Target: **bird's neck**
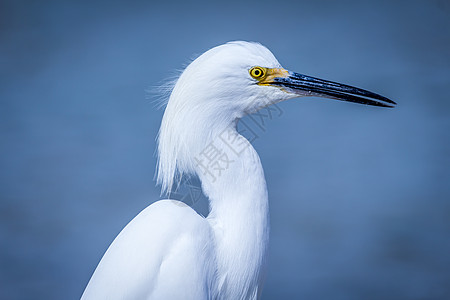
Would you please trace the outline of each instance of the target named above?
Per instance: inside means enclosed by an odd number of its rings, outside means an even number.
[[[208,219],[214,231],[216,239],[218,274],[224,274],[219,280],[219,289],[226,299],[256,299],[261,289],[264,273],[269,235],[269,222],[267,190],[263,171],[259,157],[254,149],[246,139],[237,133],[235,123],[222,130],[218,131],[211,135],[212,139],[205,145],[203,151],[196,157],[197,165],[197,172],[202,182],[202,188],[209,199],[211,209]]]

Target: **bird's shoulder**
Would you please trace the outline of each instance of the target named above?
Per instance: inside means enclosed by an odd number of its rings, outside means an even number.
[[[182,202],[175,200],[165,199],[167,200],[160,200],[150,205],[140,212],[122,231],[111,245],[110,248],[119,246],[114,244],[123,242],[123,248],[130,248],[139,245],[144,248],[146,253],[153,253],[153,257],[157,253],[172,246],[179,239],[190,235],[201,236],[209,236],[211,233],[211,229],[207,221],[189,206]]]
[[[212,245],[213,235],[210,227],[207,221],[190,207],[180,201],[172,200],[161,200],[152,204],[139,213],[122,231],[115,239],[106,252],[94,273],[83,296],[83,299],[93,299],[106,296],[120,299],[120,295],[133,296],[134,299],[149,298],[149,295],[169,297],[172,295],[158,295],[159,292],[175,292],[180,289],[166,285],[186,283],[186,278],[208,279],[213,277],[214,263],[209,257],[214,257]],[[200,295],[203,291],[190,291],[196,295]]]

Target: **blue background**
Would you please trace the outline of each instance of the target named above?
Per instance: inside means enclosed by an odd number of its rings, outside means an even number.
[[[316,98],[302,98],[279,104],[284,113],[268,122],[254,145],[261,157],[265,170],[271,205],[271,233],[270,264],[263,299],[450,299],[450,145],[449,141],[450,33],[450,2],[443,0],[417,1],[270,1],[229,1],[220,2],[110,1],[83,2],[51,1],[1,1],[0,9],[0,299],[79,299],[96,265],[115,236],[140,210],[159,198],[159,189],[154,183],[156,137],[163,111],[157,108],[155,88],[173,76],[193,57],[212,47],[231,40],[256,40],[267,46],[287,69],[372,90],[396,100],[399,104],[396,109],[385,109]]]

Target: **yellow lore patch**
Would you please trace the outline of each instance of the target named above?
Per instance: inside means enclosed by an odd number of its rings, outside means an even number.
[[[274,82],[273,81],[274,78],[284,78],[289,76],[289,72],[286,70],[282,68],[267,68],[256,66],[249,70],[250,75],[255,79],[259,81],[257,85],[269,85]]]

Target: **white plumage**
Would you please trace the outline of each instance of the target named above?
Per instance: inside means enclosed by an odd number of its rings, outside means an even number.
[[[205,219],[196,214],[191,208],[181,202],[177,203],[173,200],[161,200],[147,207],[124,228],[104,255],[81,299],[211,299],[210,295],[216,293],[209,288],[214,286],[215,275],[214,268],[215,261],[211,258],[214,254],[211,242],[214,238],[212,232]]]
[[[267,191],[262,167],[258,155],[249,142],[236,131],[236,122],[246,114],[254,112],[272,103],[304,95],[317,95],[336,99],[380,106],[391,106],[378,101],[394,103],[387,98],[359,89],[302,75],[284,70],[270,51],[260,44],[245,42],[232,42],[214,48],[206,52],[190,64],[181,75],[172,92],[163,117],[158,142],[158,180],[164,193],[170,191],[184,174],[197,175],[201,181],[203,191],[210,201],[210,214],[205,218],[181,202],[173,200],[161,200],[146,208],[126,226],[109,247],[94,273],[82,296],[84,300],[98,299],[257,299],[261,293],[267,256],[269,233],[269,215]]]

